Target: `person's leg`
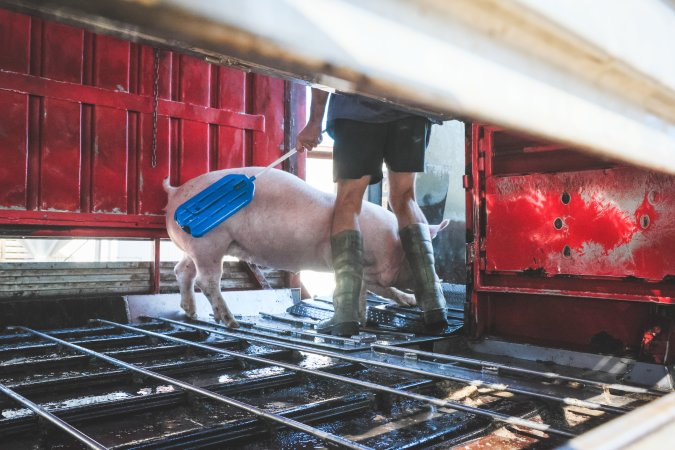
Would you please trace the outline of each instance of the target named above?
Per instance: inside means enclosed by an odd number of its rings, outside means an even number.
[[[424,171],[424,156],[430,133],[430,123],[422,118],[412,118],[399,121],[391,125],[385,157],[389,167],[390,197],[390,205],[397,218],[401,242],[413,280],[416,300],[423,312],[427,330],[434,332],[442,331],[447,324],[446,304],[441,285],[435,270],[433,249],[427,221],[416,201],[414,188],[416,173]]]
[[[315,328],[318,332],[344,336],[351,336],[359,333],[359,300],[362,287],[363,269],[363,242],[358,222],[362,204],[362,199],[369,181],[369,175],[358,179],[337,179],[337,195],[331,229],[331,246],[336,285],[333,296],[334,314],[332,318],[322,322]]]
[[[398,221],[401,242],[410,270],[414,283],[415,296],[418,304],[422,310],[425,324],[430,332],[442,331],[447,324],[446,309],[446,304],[441,285],[435,271],[433,249],[427,221],[415,200],[414,189],[415,173],[403,173],[389,171],[390,187],[390,203]]]
[[[337,192],[335,205],[331,228],[331,235],[336,235],[345,230],[353,230],[360,231],[358,220],[362,205],[364,195],[370,181],[370,176],[367,175],[357,179],[337,179]]]
[[[381,125],[339,119],[328,125],[329,132],[334,139],[333,164],[334,180],[337,184],[337,196],[331,226],[331,250],[336,283],[333,299],[335,313],[331,319],[322,322],[315,328],[318,332],[344,336],[358,334],[360,297],[363,281],[363,241],[358,222],[364,194],[369,182],[381,180],[382,154],[387,128]]]
[[[409,225],[417,223],[427,224],[426,218],[416,202],[414,187],[416,177],[416,173],[412,172],[397,172],[390,169],[388,173],[390,187],[389,198],[389,202],[393,211],[397,218],[399,230]]]

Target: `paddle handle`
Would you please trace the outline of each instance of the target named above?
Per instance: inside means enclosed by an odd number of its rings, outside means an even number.
[[[256,175],[250,178],[251,181],[255,180],[258,177],[262,175],[269,170],[297,153],[297,152],[296,148],[293,148],[293,149],[276,160],[274,161],[266,167],[260,172]],[[321,131],[322,134],[327,130],[325,129]]]
[[[276,160],[271,163],[255,176],[251,178],[253,179],[259,177],[272,168],[297,153],[297,151],[294,147],[293,149]]]

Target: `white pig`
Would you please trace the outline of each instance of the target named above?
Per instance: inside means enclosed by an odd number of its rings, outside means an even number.
[[[226,255],[263,266],[294,272],[302,270],[331,271],[330,227],[336,195],[319,191],[292,174],[278,170],[270,170],[255,181],[255,193],[251,203],[201,238],[196,238],[182,230],[174,220],[174,213],[177,207],[225,175],[231,173],[242,173],[250,176],[258,174],[263,168],[251,167],[210,172],[194,178],[178,188],[170,186],[167,178],[163,184],[168,196],[166,211],[166,224],[168,233],[173,242],[186,253],[176,266],[175,271],[181,294],[181,306],[188,316],[195,316],[194,281],[212,304],[214,317],[230,327],[239,327],[220,293],[220,282],[222,274],[222,259]],[[367,289],[406,305],[416,304],[413,296],[392,288],[408,288],[411,281],[400,242],[396,217],[386,209],[364,201],[359,221],[364,241],[364,282],[360,304],[360,315],[362,322],[365,311],[365,294]],[[429,225],[432,237],[448,225],[445,219],[440,225]]]

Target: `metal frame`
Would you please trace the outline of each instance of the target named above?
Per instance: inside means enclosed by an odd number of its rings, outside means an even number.
[[[424,412],[427,405],[436,407],[433,420],[446,425],[432,433],[425,427],[415,431],[415,440],[404,445],[422,445],[443,439],[447,442],[460,442],[477,433],[486,438],[502,423],[515,426],[528,436],[530,428],[543,432],[545,439],[570,438],[577,430],[561,429],[544,418],[544,423],[524,418],[545,406],[553,414],[567,405],[595,409],[601,421],[634,409],[630,402],[644,402],[655,393],[618,384],[597,382],[580,377],[528,370],[470,358],[462,358],[405,348],[369,344],[361,353],[343,353],[340,344],[329,351],[284,342],[276,339],[286,334],[282,328],[269,339],[226,329],[212,323],[205,326],[165,319],[128,325],[118,320],[97,320],[90,327],[41,332],[19,327],[9,327],[14,333],[1,335],[0,346],[3,360],[17,360],[3,369],[7,387],[29,397],[47,395],[57,402],[53,412],[63,420],[89,424],[115,422],[117,416],[154,410],[193,407],[191,393],[172,382],[177,377],[190,376],[185,384],[196,385],[219,396],[254,395],[249,405],[265,402],[269,395],[259,389],[290,387],[293,391],[302,386],[323,386],[316,393],[338,393],[330,404],[323,400],[306,404],[301,393],[296,405],[275,414],[307,424],[324,419],[336,420],[350,412],[362,411],[366,414],[413,402]],[[269,429],[268,421],[246,418],[237,421],[237,426],[221,426],[217,420],[198,428],[186,427],[168,439],[156,434],[147,444],[151,446],[230,442],[235,439],[260,435]],[[500,391],[519,394],[509,402],[476,407],[451,399],[440,393],[428,394],[418,389],[438,389],[464,393],[466,385],[478,388],[477,395],[498,398]],[[3,431],[18,436],[36,426],[26,410],[3,423]],[[80,394],[82,389],[88,389],[86,406],[71,408],[65,400]],[[54,376],[25,382],[21,374],[25,369]],[[134,385],[121,389],[123,397],[110,403],[106,397],[131,381]],[[215,374],[232,375],[234,382],[213,381]],[[121,359],[135,367],[143,363],[141,372],[115,363]],[[154,392],[153,387],[172,383],[176,388]],[[93,427],[91,433],[106,433],[109,427]],[[148,396],[136,394],[140,386],[154,394]],[[82,366],[85,373],[73,375],[72,368]],[[295,361],[299,351],[308,365]],[[278,439],[292,434],[293,430],[280,432]],[[457,381],[448,386],[442,380]],[[62,350],[55,355],[49,348]],[[133,342],[134,350],[125,349]],[[146,375],[160,373],[160,378]],[[595,399],[587,403],[580,398]],[[105,362],[116,365],[110,369]]]
[[[458,363],[520,374],[531,375],[547,379],[578,383],[603,389],[615,390],[624,392],[648,394],[660,396],[664,394],[663,392],[617,383],[606,383],[584,378],[568,376],[553,372],[546,372],[507,365],[490,361],[431,352],[405,348],[401,348],[376,344],[371,344],[371,349],[380,350],[386,353],[409,355],[416,355],[432,360],[458,362]]]
[[[471,407],[457,402],[439,399],[399,389],[329,373],[318,370],[306,369],[299,366],[243,354],[238,352],[219,349],[214,347],[164,335],[148,331],[140,331],[144,334],[161,339],[180,343],[212,352],[224,354],[244,360],[283,367],[291,370],[367,388],[373,390],[426,402],[439,407],[449,408],[491,418],[498,421],[510,424],[523,426],[531,429],[555,434],[566,437],[573,437],[573,433],[544,424],[479,408]],[[286,347],[344,360],[378,366],[375,362],[360,358],[347,357],[331,352],[320,351],[299,346],[285,344]],[[228,333],[165,319],[157,319],[173,324],[197,329],[215,334],[236,336],[236,333]],[[95,319],[98,322],[132,331],[138,331],[133,327],[105,320]],[[267,339],[244,337],[246,339],[257,342],[275,345],[280,344]],[[609,412],[626,412],[622,409],[617,410],[610,408]],[[433,376],[435,374],[419,372],[415,373]],[[406,371],[405,368],[395,367],[396,369]],[[593,409],[602,409],[600,404]],[[392,368],[391,364],[386,367]]]
[[[240,1],[235,9],[206,0],[112,0],[93,2],[86,0],[2,0],[3,5],[136,40],[179,48],[221,63],[242,66],[393,101],[416,110],[458,114],[534,134],[550,140],[566,142],[588,151],[668,173],[675,173],[675,77],[672,62],[663,59],[675,37],[675,12],[662,0],[644,0],[637,9],[630,1],[609,7],[602,1],[591,6],[579,1],[547,6],[531,0],[446,1],[442,0],[396,1],[321,0],[308,3],[296,0]],[[645,28],[623,26],[637,16]],[[323,26],[329,16],[331,27]]]
[[[581,407],[619,414],[630,410],[622,407],[615,407],[568,397],[561,397],[503,384],[487,383],[480,380],[469,380],[458,376],[428,371],[415,368],[402,366],[389,363],[384,360],[369,359],[357,356],[346,355],[329,351],[293,344],[284,343],[284,347],[300,351],[307,352],[356,363],[432,377],[476,386],[481,386],[498,391],[509,392],[548,400],[567,405]],[[162,318],[152,318],[160,321],[203,331],[222,336],[243,338],[252,341],[272,345],[281,345],[276,340],[254,337],[231,331],[224,331],[225,326],[198,320],[193,321],[218,328],[218,330],[188,323]]]
[[[466,129],[465,173],[467,245],[466,255],[470,312],[466,321],[473,337],[494,336],[536,344],[592,352],[591,339],[603,330],[638,353],[641,349],[642,334],[649,329],[659,306],[673,303],[675,288],[665,277],[673,270],[672,241],[668,233],[675,185],[673,177],[659,174],[584,155],[571,146],[546,145],[537,139],[485,124],[475,123]],[[611,225],[628,229],[624,242],[605,244],[602,237],[613,236]],[[566,332],[564,318],[573,321],[575,316],[585,316],[573,334]],[[644,230],[636,221],[647,208],[652,219],[650,227]],[[569,259],[554,247],[573,241]],[[559,228],[553,226],[556,215],[577,225]],[[658,355],[666,365],[672,362],[673,352],[666,349]],[[568,206],[562,202],[560,193],[571,192],[572,200]],[[650,202],[650,193],[659,198]],[[664,336],[671,332],[664,327]]]
[[[18,403],[34,412],[37,416],[41,418],[67,433],[79,441],[87,447],[92,449],[103,450],[108,449],[96,441],[43,408],[0,383],[0,391]]]
[[[291,419],[275,414],[266,412],[258,408],[239,401],[178,380],[125,362],[71,343],[66,341],[26,327],[13,327],[23,331],[53,342],[76,351],[107,362],[114,366],[126,369],[146,377],[163,381],[199,395],[237,408],[252,414],[263,420],[277,423],[304,432],[331,443],[347,448],[365,450],[369,448],[339,436],[321,430]]]

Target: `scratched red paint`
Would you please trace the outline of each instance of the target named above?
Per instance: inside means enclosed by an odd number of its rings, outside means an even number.
[[[494,196],[488,196],[488,215],[494,219],[488,222],[488,234],[500,236],[517,235],[519,240],[517,247],[499,246],[491,247],[491,258],[495,260],[510,260],[517,264],[513,259],[524,259],[534,255],[541,254],[528,262],[522,261],[520,265],[532,264],[531,268],[537,268],[541,263],[541,258],[545,257],[544,249],[562,252],[566,245],[579,252],[583,252],[583,245],[589,243],[598,243],[606,252],[630,241],[637,228],[632,218],[609,203],[600,199],[592,199],[587,203],[578,195],[574,195],[568,205],[563,205],[557,193],[532,192],[525,196],[504,202],[497,202]],[[554,224],[557,219],[561,219],[563,226],[557,231]]]
[[[652,228],[650,223],[658,221],[660,215],[656,209],[651,203],[649,198],[651,193],[646,193],[642,203],[636,210],[635,213],[635,224],[641,224],[644,217],[648,220],[644,225],[639,225],[645,230],[645,234]],[[660,199],[660,195],[656,191],[652,191],[653,202],[658,202]]]
[[[570,229],[562,243],[568,245],[574,250],[582,252],[584,244],[593,243],[601,245],[606,256],[612,250],[621,245],[628,243],[638,229],[632,217],[626,212],[619,209],[609,201],[598,198],[592,198],[587,202],[576,196],[579,200],[570,202],[572,212],[567,221]]]
[[[650,319],[654,303],[673,304],[675,293],[669,277],[675,276],[675,177],[651,172],[563,152],[527,153],[523,148],[544,145],[534,138],[474,123],[471,129],[471,146],[467,145],[467,162],[472,162],[467,194],[467,226],[471,232],[470,255],[474,254],[470,318],[474,338],[486,336],[593,352],[593,336],[604,332],[623,342],[628,348],[639,351],[644,333],[654,324]],[[564,246],[570,246],[570,257],[563,256]],[[568,205],[562,201],[564,191],[570,195]],[[558,217],[562,220],[560,230],[553,225]]]
[[[665,176],[661,177],[650,176],[644,171],[623,168],[610,170],[523,176],[494,177],[487,180],[486,189],[487,222],[485,243],[486,253],[486,268],[488,272],[505,271],[542,270],[548,275],[563,274],[618,276],[632,276],[656,280],[675,273],[675,241],[672,237],[673,179]],[[562,200],[563,192],[567,192],[570,198],[566,205]],[[638,194],[641,202],[633,200]]]

